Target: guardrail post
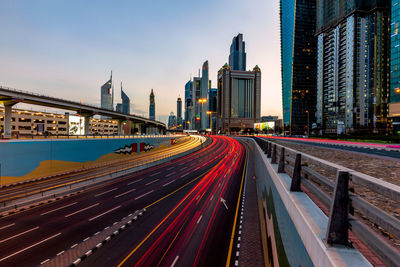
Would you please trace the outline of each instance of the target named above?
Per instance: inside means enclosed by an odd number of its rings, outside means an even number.
[[[272,143],[270,142],[268,142],[267,153],[267,157],[270,158],[271,158],[272,150]]]
[[[277,154],[277,149],[276,144],[274,144],[272,149],[271,164],[276,164],[277,162],[277,157],[276,152]]]
[[[295,192],[301,192],[301,155],[302,154],[298,153],[296,155],[295,165],[294,166],[292,178],[290,189],[290,191]]]
[[[285,171],[285,148],[283,147],[281,147],[280,157],[279,162],[278,169],[278,173],[284,173]]]
[[[326,242],[332,245],[337,244],[344,245],[348,245],[348,235],[349,225],[348,221],[349,203],[349,173],[345,171],[338,171],[337,175],[336,184],[333,196],[333,201],[331,202],[330,213],[326,236]]]

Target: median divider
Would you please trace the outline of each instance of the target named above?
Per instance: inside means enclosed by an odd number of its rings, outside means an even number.
[[[101,176],[90,179],[56,187],[56,188],[51,189],[20,198],[2,202],[0,209],[0,218],[32,208],[63,198],[68,197],[86,190],[90,189],[95,186],[126,175],[130,174],[165,163],[190,154],[199,150],[207,146],[212,143],[212,138],[207,138],[205,142],[198,146],[182,153],[151,162],[138,166],[121,170],[117,170]]]

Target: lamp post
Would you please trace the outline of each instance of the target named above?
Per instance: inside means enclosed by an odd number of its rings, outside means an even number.
[[[307,124],[307,137],[309,137],[309,132],[310,134],[309,127],[309,112],[310,111],[306,110],[307,116],[308,117]]]

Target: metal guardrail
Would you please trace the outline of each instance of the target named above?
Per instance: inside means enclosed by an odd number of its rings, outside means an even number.
[[[363,242],[386,264],[390,266],[399,266],[400,262],[400,251],[387,240],[385,240],[370,227],[365,224],[359,217],[354,215],[355,210],[369,221],[385,230],[396,238],[400,239],[400,220],[380,209],[354,193],[354,183],[365,187],[388,200],[399,203],[400,201],[400,187],[365,174],[356,171],[298,151],[258,137],[253,137],[257,143],[271,161],[272,164],[278,164],[278,172],[282,173],[285,172],[292,178],[290,187],[290,191],[301,191],[302,187],[306,189],[324,205],[329,208],[330,213],[329,218],[325,241],[330,245],[340,245],[351,246],[348,232],[350,230]],[[320,173],[322,169],[337,173],[335,183]],[[317,166],[315,168],[309,167],[309,165]],[[330,190],[330,194],[326,192]]]
[[[176,137],[187,136],[185,135],[176,135],[166,134],[164,135],[160,134],[156,134],[154,135],[47,135],[49,136],[41,135],[19,135],[14,136],[10,139],[11,138],[4,139],[5,140],[9,141],[10,140],[35,140],[40,139],[38,140],[57,139],[117,139],[138,138],[145,138],[164,137],[168,138],[172,137]],[[4,138],[0,137],[0,140]]]

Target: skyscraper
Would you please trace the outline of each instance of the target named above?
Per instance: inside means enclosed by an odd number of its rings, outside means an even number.
[[[259,67],[255,66],[252,71],[245,71],[231,70],[227,63],[218,71],[218,90],[217,88],[218,100],[217,111],[218,115],[217,130],[223,133],[239,132],[239,131],[254,127],[254,123],[259,122],[260,118],[261,85],[261,71]]]
[[[151,120],[155,120],[155,98],[154,93],[152,88],[151,91],[150,97],[149,114],[149,119]]]
[[[392,121],[392,132],[395,134],[400,135],[400,60],[400,35],[399,31],[400,23],[400,0],[392,0],[391,19],[391,55],[390,78],[390,96],[389,111],[389,115]]]
[[[201,119],[201,130],[204,130],[208,128],[208,123],[207,106],[206,104],[208,96],[209,84],[210,86],[209,77],[209,68],[208,61],[204,61],[202,68],[201,87],[200,99],[201,99],[200,105]]]
[[[243,40],[243,34],[238,34],[238,35],[234,37],[230,48],[229,63],[231,70],[238,70],[245,71],[246,69],[246,60],[245,43]]]
[[[109,110],[113,110],[113,99],[112,80],[112,71],[111,74],[110,78],[106,83],[101,86],[101,108]]]
[[[121,92],[122,106],[122,110],[121,112],[123,113],[130,114],[130,99],[125,93],[123,90],[122,85],[122,81],[121,83]]]
[[[316,34],[318,39],[317,76],[317,109],[316,118],[324,133],[381,132],[386,132],[388,128],[387,120],[388,114],[389,91],[390,11],[389,0],[371,0],[367,1],[347,0],[317,0],[317,30]]]
[[[217,97],[217,88],[211,88],[209,89],[208,102],[208,111],[211,112],[211,115],[209,115],[209,121],[211,117],[212,123],[210,124],[214,130],[217,126],[217,102],[218,104]],[[210,123],[210,121],[208,122]]]
[[[193,102],[192,97],[192,82],[190,79],[185,85],[185,124],[184,128],[187,129],[191,128],[190,127],[191,120],[192,116],[192,106]]]
[[[316,0],[304,0],[300,1],[290,0],[280,0],[281,49],[282,91],[283,119],[286,133],[293,134],[304,134],[315,120],[316,100],[316,39],[314,35],[315,31],[316,15]]]
[[[177,102],[177,125],[180,127],[178,128],[182,128],[182,100],[180,97],[178,97]],[[180,124],[181,126],[179,126]]]
[[[177,119],[173,112],[171,112],[168,118],[168,127],[169,129],[174,128],[176,127],[177,123]]]

